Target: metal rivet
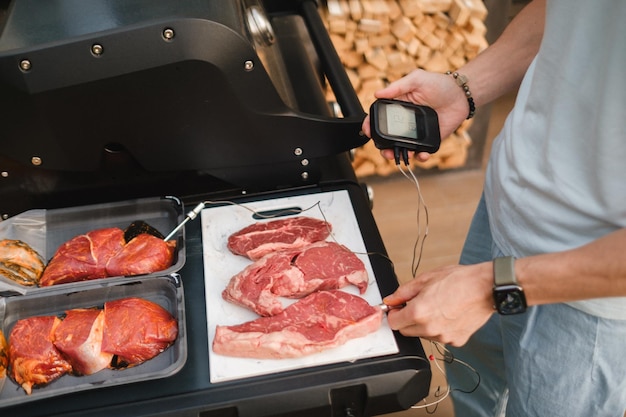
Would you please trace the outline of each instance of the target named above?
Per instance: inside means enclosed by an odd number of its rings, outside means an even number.
[[[246,60],[244,64],[244,68],[246,71],[250,71],[253,70],[254,66],[254,62],[251,60]]]
[[[305,171],[301,173],[301,177],[303,180],[307,180],[309,177],[309,173]]]
[[[174,38],[175,34],[174,30],[170,28],[166,28],[165,30],[164,28],[162,35],[165,40],[171,40]]]
[[[3,214],[2,217],[3,220],[7,220],[9,217],[9,215],[7,214]]]
[[[91,51],[94,56],[101,56],[103,53],[103,46],[99,44],[95,44],[91,46]]]
[[[304,159],[301,161],[301,165],[304,166],[308,166],[309,162],[309,160],[308,159]]]
[[[23,59],[20,63],[19,65],[21,70],[24,71],[29,71],[32,67],[32,66],[31,62],[27,59]]]
[[[31,163],[36,166],[40,166],[42,164],[42,160],[41,158],[37,156],[33,156],[31,159]]]
[[[6,171],[2,171],[0,174],[3,178],[7,178],[9,175],[10,174]]]
[[[300,147],[296,148],[295,147],[294,154],[297,156],[299,156],[303,154],[303,152],[302,148],[298,148]]]

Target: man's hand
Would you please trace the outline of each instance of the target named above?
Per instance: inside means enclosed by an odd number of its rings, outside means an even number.
[[[420,337],[456,346],[460,346],[466,343],[470,336],[482,326],[494,312],[492,295],[493,281],[493,270],[491,261],[475,265],[458,265],[442,267],[419,275],[412,280],[400,286],[395,293],[385,297],[384,302],[389,305],[407,304],[403,309],[389,311],[388,321],[392,329],[399,330],[404,336]]]

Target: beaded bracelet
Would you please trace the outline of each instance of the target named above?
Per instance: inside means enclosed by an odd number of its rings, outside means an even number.
[[[460,74],[456,72],[447,71],[446,74],[452,76],[455,80],[457,84],[463,89],[469,105],[469,113],[466,119],[470,119],[474,116],[476,109],[474,101],[468,85],[467,84],[468,80],[467,76]]]

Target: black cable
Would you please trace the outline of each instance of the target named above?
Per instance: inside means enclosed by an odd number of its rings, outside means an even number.
[[[404,148],[402,150],[402,155],[403,161],[406,167],[409,168],[410,168],[410,164],[409,159],[408,149]]]
[[[394,158],[396,165],[400,165],[400,148],[396,147],[395,146],[393,150],[394,152]]]

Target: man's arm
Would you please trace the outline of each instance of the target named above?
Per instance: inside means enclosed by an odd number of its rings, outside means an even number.
[[[425,272],[399,287],[394,293],[385,298],[385,303],[392,305],[406,303],[406,307],[388,312],[388,320],[391,327],[405,335],[422,337],[457,346],[463,345],[475,331],[483,325],[494,312],[492,295],[493,281],[493,263],[489,261],[473,265],[452,265]],[[623,253],[626,246],[626,229],[621,229],[582,246],[566,251],[536,255],[518,259],[515,263],[516,276],[525,293],[528,305],[546,304],[598,298],[626,296],[626,258]]]
[[[543,35],[545,20],[545,0],[534,0],[522,9],[505,29],[497,40],[474,59],[458,70],[458,72],[467,76],[469,80],[468,84],[473,95],[475,103],[479,107],[496,99],[502,95],[518,87],[530,64],[538,51]]]
[[[596,298],[626,296],[626,229],[621,229],[581,247],[564,252],[538,255],[517,260],[515,268],[518,279],[523,288],[530,305],[572,301]]]

